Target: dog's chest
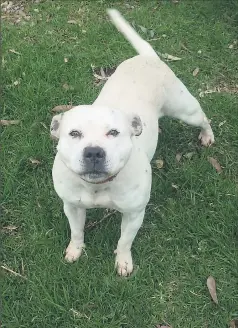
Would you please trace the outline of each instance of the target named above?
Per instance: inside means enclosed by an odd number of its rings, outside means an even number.
[[[106,208],[115,208],[115,205],[112,199],[111,194],[109,188],[91,189],[87,189],[83,187],[80,187],[82,188],[72,190],[71,193],[71,197],[73,202],[78,204],[80,207],[87,208],[95,208],[99,207]]]
[[[94,190],[89,192],[85,190],[84,189],[81,193],[81,204],[86,207],[105,207],[109,208],[113,207],[113,203],[108,190],[106,188],[102,190]]]

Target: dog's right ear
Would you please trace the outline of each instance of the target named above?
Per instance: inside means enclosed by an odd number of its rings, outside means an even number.
[[[60,130],[60,126],[63,115],[64,114],[59,114],[54,116],[51,122],[50,129],[51,137],[55,139],[59,139]]]

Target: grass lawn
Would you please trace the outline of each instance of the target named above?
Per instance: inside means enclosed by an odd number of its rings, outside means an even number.
[[[26,1],[24,11],[28,17],[22,17],[16,25],[12,23],[12,14],[4,15],[2,22],[3,44],[2,48],[3,62],[3,107],[0,119],[20,120],[19,124],[2,127],[2,161],[3,187],[1,228],[2,250],[1,273],[2,328],[44,327],[77,328],[153,328],[162,323],[181,328],[229,328],[229,322],[238,316],[238,114],[238,76],[237,35],[238,1],[222,0],[136,1],[49,1],[38,2]],[[101,87],[95,84],[90,65],[98,67],[112,67],[136,53],[109,22],[104,9],[110,6],[118,8],[129,21],[155,31],[154,35],[141,31],[157,51],[179,57],[181,61],[171,61],[169,65],[199,100],[212,123],[216,139],[215,145],[208,149],[201,148],[197,141],[198,130],[176,121],[165,119],[161,120],[161,132],[155,159],[163,159],[164,165],[159,170],[153,161],[153,188],[143,227],[134,242],[133,252],[136,269],[130,278],[119,278],[114,269],[114,251],[119,235],[120,215],[99,210],[89,211],[86,232],[86,252],[78,262],[72,265],[64,262],[63,252],[69,241],[69,229],[67,220],[63,213],[62,205],[53,188],[51,171],[55,150],[55,143],[50,139],[49,130],[53,107],[62,104],[88,104],[94,100]],[[218,306],[212,302],[206,286],[206,279],[210,274],[215,278],[217,286]],[[208,155],[216,159],[223,168],[219,175],[207,159]],[[183,155],[179,162],[175,159],[178,153]],[[198,67],[200,72],[194,77],[193,71]],[[21,275],[15,275],[7,270],[12,270]]]

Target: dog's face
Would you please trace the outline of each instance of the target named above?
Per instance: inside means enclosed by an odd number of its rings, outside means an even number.
[[[117,110],[113,110],[108,108],[92,106],[78,106],[65,113],[54,116],[51,125],[51,135],[59,140],[57,148],[59,154],[62,160],[67,166],[70,169],[79,175],[85,180],[92,183],[100,183],[118,174],[127,162],[130,156],[132,148],[132,137],[136,135],[140,135],[142,131],[142,126],[140,118],[135,115],[129,115]]]

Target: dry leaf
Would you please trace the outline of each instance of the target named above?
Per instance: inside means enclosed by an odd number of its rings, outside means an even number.
[[[230,328],[238,328],[238,319],[233,319],[235,320],[231,320],[230,323]]]
[[[66,83],[62,85],[64,86],[63,87],[66,91],[70,90],[74,90],[74,87],[69,85]]]
[[[15,125],[19,124],[20,122],[20,120],[0,120],[0,125],[4,126]]]
[[[163,53],[165,54],[161,54],[161,55],[163,58],[168,60],[169,61],[177,61],[181,60],[181,58],[171,55],[167,53]]]
[[[92,70],[94,78],[96,79],[95,83],[98,85],[99,85],[104,82],[115,72],[116,68],[117,67],[101,68],[96,68],[92,63],[91,65]]]
[[[233,43],[232,45],[231,43],[228,47],[229,49],[233,49],[234,47]]]
[[[181,153],[177,153],[179,154],[176,154],[176,158],[177,162],[181,162],[180,161],[182,157],[182,154]]]
[[[69,86],[66,82],[64,85],[63,83],[63,87],[65,90],[69,90]]]
[[[221,122],[220,122],[218,126],[220,127],[224,125],[226,122],[226,120],[225,120]]]
[[[72,24],[78,24],[77,21],[73,20],[69,20],[68,22],[67,20],[67,23]]]
[[[38,160],[37,159],[29,158],[29,159],[32,164],[35,164],[38,165],[42,163]]]
[[[222,171],[221,165],[219,163],[216,159],[212,157],[208,157],[208,160],[213,167],[215,168],[218,173],[221,173]]]
[[[6,226],[2,228],[3,231],[7,231],[10,232],[14,231],[18,229],[18,227],[13,225],[8,225],[10,226]]]
[[[68,58],[65,57],[64,60],[65,64],[66,63],[68,62]]]
[[[216,291],[216,284],[215,279],[211,276],[210,275],[207,279],[207,286],[211,297],[214,302],[214,303],[218,304],[218,301]]]
[[[157,168],[159,169],[163,168],[164,162],[165,161],[159,159],[155,161]]]
[[[59,106],[55,106],[52,110],[54,112],[65,111],[69,110],[75,106],[72,105],[57,105]]]
[[[180,188],[176,185],[172,183],[172,188],[177,189],[178,189]]]
[[[194,69],[193,73],[192,73],[194,77],[198,75],[199,71],[199,68],[198,67]]]
[[[9,49],[9,52],[19,55],[20,55],[22,54],[18,52],[14,49]]]
[[[21,81],[17,80],[13,82],[13,85],[16,86],[20,84],[20,82]]]
[[[159,324],[155,327],[158,328],[171,328],[173,327],[166,324]]]
[[[45,123],[41,122],[40,123],[44,128],[48,130],[48,128]]]
[[[53,112],[66,111],[71,109],[76,106],[73,105],[71,104],[68,105],[61,105],[55,106],[52,110]]]
[[[95,66],[91,64],[92,72],[93,70],[93,75],[97,80],[101,80],[105,81],[109,78],[105,76],[105,73],[104,76],[102,76],[96,73],[95,70]],[[103,68],[100,68],[100,72],[102,69]]]
[[[188,152],[190,153],[186,153],[184,156],[185,158],[190,159],[191,159],[194,154],[194,152]]]

